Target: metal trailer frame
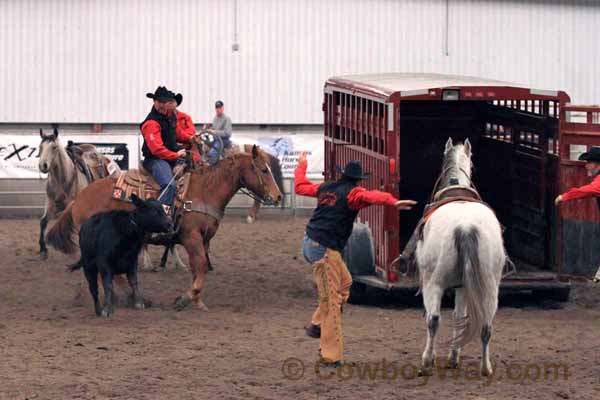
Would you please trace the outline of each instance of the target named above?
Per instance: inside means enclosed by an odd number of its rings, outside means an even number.
[[[485,165],[481,174],[494,179],[496,187],[475,179],[486,201],[492,203],[502,223],[506,225],[505,239],[512,244],[511,256],[525,261],[523,265],[538,267],[537,271],[519,273],[502,281],[502,289],[549,291],[563,290],[567,297],[571,282],[578,275],[592,274],[591,269],[600,263],[600,251],[593,241],[581,241],[591,235],[600,235],[600,213],[596,204],[590,200],[567,203],[557,211],[553,206],[553,199],[558,193],[587,181],[582,162],[571,160],[572,145],[582,151],[600,145],[600,106],[570,106],[570,97],[563,91],[541,90],[516,84],[480,78],[434,74],[391,73],[334,77],[325,82],[324,93],[325,179],[336,179],[336,167],[352,159],[361,161],[371,177],[363,183],[366,188],[386,191],[403,198],[402,179],[410,175],[412,169],[403,164],[403,157],[419,160],[420,154],[406,144],[411,140],[414,148],[434,141],[432,131],[417,135],[410,123],[431,123],[437,119],[438,123],[455,118],[459,126],[468,127],[466,134],[457,132],[460,140],[469,137],[477,143],[475,150],[483,157],[474,163],[478,169]],[[367,225],[372,237],[373,268],[349,266],[356,282],[385,289],[397,288],[416,289],[418,285],[416,274],[398,275],[391,266],[401,250],[402,222],[411,219],[388,207],[371,207],[360,211],[359,221]],[[586,113],[586,122],[571,122],[566,118],[569,112]],[[435,110],[445,110],[441,118]],[[492,200],[499,197],[496,207]]]

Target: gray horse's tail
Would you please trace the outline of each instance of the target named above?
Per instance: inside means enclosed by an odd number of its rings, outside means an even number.
[[[490,282],[486,281],[482,273],[481,266],[478,254],[479,248],[479,235],[476,227],[457,227],[454,232],[455,247],[457,251],[457,270],[462,279],[464,294],[464,300],[466,304],[466,319],[455,321],[458,328],[458,334],[452,344],[454,345],[463,346],[474,339],[480,336],[483,326],[491,320],[492,316],[488,305],[489,301],[486,297],[493,293],[490,287]]]
[[[75,233],[75,225],[73,220],[72,211],[73,202],[71,202],[63,212],[48,232],[46,236],[46,239],[49,244],[57,250],[64,253],[69,254],[76,253],[77,247],[73,237]]]

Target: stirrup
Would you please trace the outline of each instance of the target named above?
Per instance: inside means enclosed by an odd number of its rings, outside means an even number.
[[[396,265],[396,269],[399,274],[403,276],[407,276],[409,273],[411,268],[412,262],[412,257],[404,255],[402,252],[392,263],[392,265]]]

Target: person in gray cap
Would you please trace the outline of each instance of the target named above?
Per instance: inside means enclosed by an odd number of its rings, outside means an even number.
[[[208,153],[211,164],[217,163],[219,154],[225,148],[229,148],[231,144],[232,125],[231,118],[224,113],[224,103],[219,99],[215,104],[215,108],[216,114],[213,120],[211,127],[208,131],[215,136],[218,136],[221,140],[223,145],[223,149],[221,148],[221,144],[219,140],[216,141],[213,147]]]

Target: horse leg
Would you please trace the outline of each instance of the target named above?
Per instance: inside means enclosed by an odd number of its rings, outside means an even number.
[[[426,313],[426,317],[428,332],[426,346],[422,356],[422,367],[419,372],[420,375],[425,376],[432,375],[435,358],[435,340],[440,321],[440,315],[441,299],[444,291],[438,286],[433,285],[423,289],[423,296]]]
[[[176,262],[175,266],[184,270],[189,270],[188,266],[184,263],[180,256],[179,252],[176,246],[173,246],[173,248],[171,250],[172,255],[175,257]]]
[[[489,352],[489,343],[491,338],[492,330],[492,324],[485,323],[483,327],[481,332],[482,350],[481,365],[480,367],[482,376],[491,376],[493,372]]]
[[[50,213],[49,209],[51,204],[49,204],[50,200],[47,199],[43,215],[40,221],[40,229],[39,242],[40,250],[39,254],[41,260],[46,260],[48,257],[48,252],[47,247],[45,241],[45,232],[48,222],[50,218]]]
[[[190,268],[192,272],[193,278],[192,286],[189,291],[177,298],[175,302],[175,307],[177,311],[181,311],[189,304],[193,301],[200,310],[206,311],[208,309],[201,300],[200,296],[203,285],[207,267],[206,251],[204,247],[203,238],[199,232],[190,232],[190,234],[184,237],[183,244],[188,253]]]
[[[153,269],[152,261],[149,254],[148,249],[148,245],[146,244],[145,243],[142,249],[143,266],[143,270],[148,271]]]
[[[161,259],[159,269],[163,271],[166,270],[166,265],[168,258],[169,252],[172,248],[173,250],[174,245],[166,245],[162,256],[161,255]]]
[[[457,288],[455,292],[454,326],[454,331],[446,367],[454,369],[459,368],[460,354],[461,349],[457,342],[460,333],[466,321],[466,305],[464,297],[464,288]]]
[[[247,218],[247,223],[251,224],[252,223],[256,220],[256,217],[260,207],[260,203],[258,200],[254,200],[254,203],[249,212]]]

